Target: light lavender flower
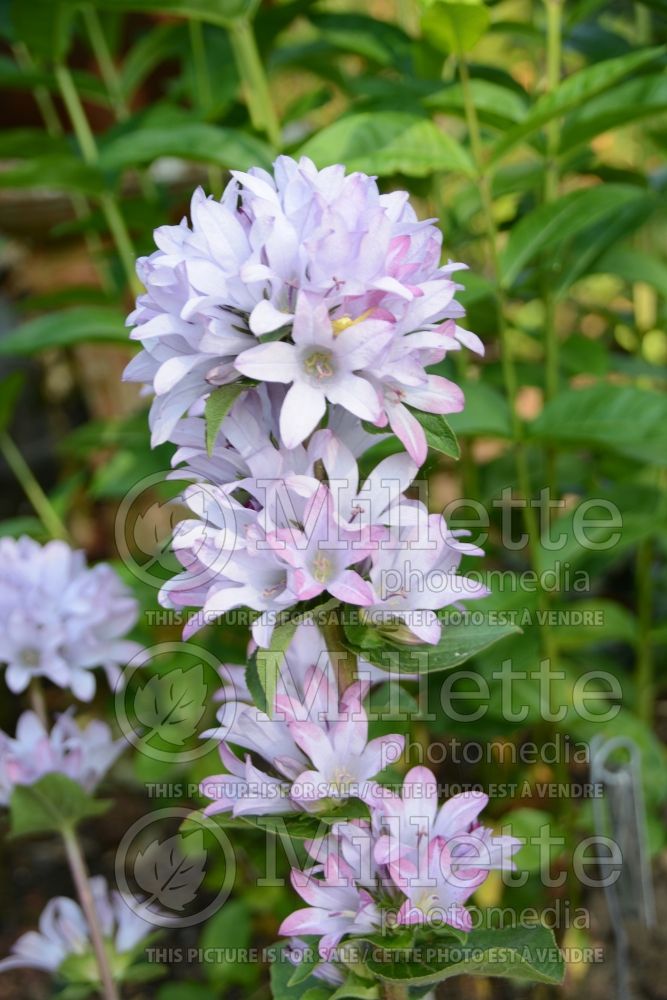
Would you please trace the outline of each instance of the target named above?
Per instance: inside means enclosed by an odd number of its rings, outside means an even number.
[[[93,720],[80,728],[70,711],[59,716],[49,733],[34,711],[26,711],[18,720],[15,739],[0,731],[0,805],[7,805],[15,786],[32,784],[48,773],[59,772],[74,780],[89,792],[93,792],[125,747],[125,740],[113,740],[110,728],[101,721]]]
[[[150,415],[154,444],[170,439],[180,419],[217,385],[238,380],[241,375],[290,385],[281,408],[280,425],[284,445],[295,446],[312,431],[330,403],[332,420],[340,407],[382,426],[388,423],[420,465],[426,454],[425,434],[407,406],[439,413],[461,409],[463,397],[457,387],[426,370],[463,344],[482,353],[481,341],[455,323],[464,313],[454,296],[459,287],[451,276],[463,265],[440,263],[442,235],[432,223],[418,221],[405,192],[380,195],[375,179],[359,173],[347,175],[341,165],[318,171],[309,159],[277,158],[272,175],[259,169],[235,173],[218,203],[197,190],[191,202],[191,222],[156,230],[157,252],[139,261],[137,271],[146,288],[129,320],[144,350],[129,364],[125,377],[145,384],[155,395]]]
[[[45,677],[61,687],[68,688],[81,700],[91,700],[95,690],[94,667],[104,667],[111,687],[119,681],[120,668],[139,652],[141,646],[124,638],[138,618],[138,604],[111,566],[102,563],[88,569],[83,552],[73,550],[63,541],[52,541],[42,546],[26,536],[17,539],[0,538],[0,612],[4,625],[0,643],[0,663],[6,663],[6,683],[14,694],[25,690],[33,677]]]
[[[10,956],[0,961],[0,972],[20,968],[31,968],[55,974],[66,959],[71,957],[92,955],[92,946],[86,919],[78,903],[68,897],[55,897],[47,903],[39,919],[39,930],[26,932],[13,945]],[[90,879],[90,885],[102,932],[113,954],[130,958],[137,945],[153,931],[154,927],[137,914],[133,908],[137,901],[127,899],[116,891],[110,891],[105,878],[98,876]]]

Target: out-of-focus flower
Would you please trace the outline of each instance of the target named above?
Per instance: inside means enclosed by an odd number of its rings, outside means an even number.
[[[54,973],[58,971],[65,960],[73,957],[90,958],[85,967],[94,979],[96,971],[87,921],[78,903],[68,897],[55,897],[47,903],[39,919],[39,930],[26,932],[14,944],[8,957],[0,961],[0,971],[22,968],[32,968]],[[96,910],[103,936],[108,943],[112,968],[121,974],[137,947],[155,928],[136,913],[131,905],[137,901],[127,899],[116,891],[110,891],[105,879],[100,876],[89,879]]]
[[[146,288],[128,322],[144,350],[129,364],[125,377],[145,384],[155,395],[150,415],[154,444],[170,439],[182,415],[197,407],[213,386],[238,380],[241,375],[290,386],[281,405],[280,433],[287,448],[298,444],[315,428],[328,403],[382,426],[389,424],[418,464],[425,458],[426,440],[422,427],[407,407],[440,413],[460,410],[464,402],[459,388],[426,370],[463,344],[482,353],[480,340],[456,324],[464,311],[454,298],[459,287],[452,276],[462,265],[441,263],[441,232],[431,223],[418,221],[404,191],[381,195],[374,179],[358,172],[348,175],[340,164],[318,171],[309,159],[277,158],[272,175],[260,169],[236,173],[218,202],[196,190],[191,202],[191,222],[156,230],[157,251],[138,262],[138,274]]]
[[[15,739],[0,731],[0,804],[7,804],[14,786],[33,784],[46,773],[59,772],[77,782],[88,792],[93,792],[101,780],[126,746],[124,739],[114,741],[109,727],[101,721],[93,720],[80,729],[71,712],[59,716],[49,733],[33,711],[26,711],[18,720]]]
[[[63,541],[51,541],[43,546],[28,537],[0,539],[0,616],[4,624],[0,642],[0,663],[6,663],[6,684],[15,694],[25,690],[33,677],[44,676],[62,688],[69,688],[80,700],[90,700],[95,692],[94,668],[103,666],[112,687],[119,681],[121,667],[140,651],[139,645],[124,638],[138,618],[138,604],[111,566],[103,564],[88,568],[82,552],[73,550]]]

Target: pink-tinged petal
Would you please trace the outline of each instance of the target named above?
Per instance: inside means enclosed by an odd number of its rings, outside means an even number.
[[[329,915],[328,910],[312,907],[307,907],[294,912],[284,919],[280,926],[278,933],[285,936],[298,936],[302,934],[309,934],[320,935]]]
[[[446,923],[452,926],[467,932],[471,931],[473,927],[471,914],[464,907],[454,904],[447,909],[445,916]]]
[[[332,403],[340,405],[362,419],[374,422],[380,418],[382,413],[382,404],[379,394],[367,380],[355,375],[347,374],[339,382],[327,388],[327,395]]]
[[[279,341],[259,345],[243,352],[236,360],[235,367],[242,374],[262,382],[275,382],[288,383],[293,382],[299,371],[296,350],[293,345]]]
[[[251,331],[257,336],[272,332],[288,324],[292,323],[293,319],[292,315],[277,309],[272,303],[267,300],[263,300],[253,308],[249,321],[249,326]]]
[[[290,795],[291,799],[302,807],[307,809],[309,804],[318,801],[324,797],[324,787],[326,783],[319,771],[312,770],[301,772],[294,780],[293,784],[290,790]]]
[[[409,404],[417,409],[432,413],[442,414],[460,412],[464,407],[464,396],[462,390],[454,383],[440,376],[428,375],[427,386],[420,388],[413,388],[409,390],[407,397]]]
[[[320,726],[312,722],[300,721],[288,724],[289,731],[294,741],[307,755],[318,770],[323,771],[327,769],[330,764],[335,763],[335,756],[328,736]]]
[[[434,612],[425,609],[417,611],[407,611],[401,616],[408,629],[418,638],[423,642],[434,645],[439,642],[441,635],[441,624]]]
[[[425,462],[428,452],[428,448],[425,433],[418,421],[409,411],[406,407],[399,403],[388,407],[388,417],[391,428],[405,447],[411,458],[421,467]]]
[[[317,426],[326,411],[326,400],[322,391],[304,382],[295,382],[288,392],[283,403],[280,415],[280,434],[286,448],[296,448]]]
[[[363,753],[363,763],[365,775],[368,779],[378,774],[387,766],[396,762],[403,752],[405,740],[404,736],[400,734],[388,734],[390,735],[375,738],[368,743]]]
[[[438,800],[438,783],[432,772],[424,766],[415,766],[405,776],[403,786],[403,802],[406,813],[411,816],[420,816],[425,818],[430,829],[436,816]]]
[[[466,832],[477,818],[479,814],[488,804],[488,797],[485,793],[478,791],[468,791],[456,795],[449,799],[442,807],[437,817],[434,830],[438,835],[447,838]]]
[[[369,606],[375,603],[376,597],[372,586],[353,570],[345,570],[334,580],[327,584],[327,590],[335,597],[344,602],[361,606]]]

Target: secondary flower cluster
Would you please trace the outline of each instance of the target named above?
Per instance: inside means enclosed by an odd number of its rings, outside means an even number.
[[[308,906],[289,915],[279,929],[285,935],[314,935],[319,937],[319,955],[326,960],[332,959],[342,938],[349,934],[358,936],[403,925],[438,923],[470,931],[472,919],[464,904],[492,870],[513,869],[512,856],[521,842],[509,836],[494,836],[491,829],[480,825],[477,817],[488,801],[484,793],[470,792],[454,796],[438,809],[436,779],[428,769],[415,766],[405,777],[401,796],[385,788],[373,801],[370,820],[354,819],[333,824],[326,835],[306,843],[306,849],[315,864],[303,871],[296,869],[292,871],[292,885]]]
[[[451,277],[462,264],[440,264],[442,236],[433,223],[418,220],[404,191],[381,195],[374,179],[358,172],[348,175],[339,164],[318,172],[310,159],[277,158],[273,175],[255,167],[247,173],[236,172],[218,202],[196,190],[191,202],[191,225],[165,226],[155,232],[157,251],[138,262],[138,273],[146,289],[129,320],[143,349],[126,370],[126,378],[147,384],[155,394],[150,416],[154,443],[170,440],[180,418],[213,387],[246,378],[290,387],[282,395],[279,424],[282,443],[290,449],[304,441],[323,417],[328,403],[382,427],[388,424],[420,465],[427,451],[425,434],[409,407],[439,414],[462,410],[463,397],[457,386],[426,370],[462,344],[482,353],[480,340],[456,324],[464,311],[454,298],[459,287]]]
[[[159,600],[167,607],[201,607],[201,613],[193,615],[184,631],[187,637],[223,613],[238,607],[249,607],[260,614],[252,631],[260,645],[268,645],[277,613],[325,593],[345,603],[363,607],[374,622],[403,622],[420,641],[437,643],[441,628],[435,611],[460,600],[486,596],[485,587],[456,573],[463,554],[481,555],[481,551],[450,531],[441,516],[429,515],[425,505],[404,495],[418,471],[415,462],[404,452],[382,459],[366,478],[361,478],[357,458],[374,439],[342,416],[335,427],[314,432],[307,445],[288,450],[278,444],[278,420],[275,396],[263,387],[238,399],[223,424],[210,458],[204,445],[204,419],[190,416],[177,428],[176,476],[196,480],[184,491],[184,500],[195,516],[178,524],[172,546],[185,570],[164,584]]]
[[[85,917],[78,903],[68,897],[55,897],[47,903],[39,919],[39,931],[28,931],[15,942],[10,956],[0,961],[0,972],[18,968],[32,968],[54,973],[58,971],[66,960],[80,960],[81,982],[95,982],[96,976],[89,930]],[[155,929],[133,910],[134,900],[128,900],[116,891],[110,891],[104,878],[99,876],[90,879],[90,887],[100,926],[115,968],[117,972],[133,958],[138,945]]]
[[[93,792],[108,770],[125,748],[124,740],[113,741],[110,728],[103,722],[94,719],[81,729],[69,711],[58,718],[49,733],[34,711],[26,711],[18,720],[15,739],[0,731],[0,805],[7,805],[16,785],[31,785],[46,774],[56,772],[63,774],[80,784],[87,792]]]
[[[112,568],[106,563],[87,568],[84,553],[72,550],[65,542],[51,541],[43,546],[28,537],[15,538],[0,538],[0,617],[4,625],[0,640],[0,663],[6,663],[6,682],[12,692],[19,693],[27,688],[32,678],[44,677],[61,687],[71,689],[76,698],[87,701],[93,697],[96,685],[93,668],[105,668],[111,687],[120,680],[121,668],[140,650],[139,645],[124,638],[138,618],[138,604]]]

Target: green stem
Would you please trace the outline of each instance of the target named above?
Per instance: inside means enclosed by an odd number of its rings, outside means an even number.
[[[547,401],[557,396],[559,385],[559,344],[557,330],[557,311],[556,300],[548,275],[543,285],[543,295],[545,306],[545,397]],[[562,0],[545,0],[547,23],[546,54],[546,93],[553,93],[560,84],[562,52]],[[550,203],[557,197],[559,181],[558,154],[560,123],[557,118],[548,123],[546,130],[547,142],[547,153],[544,180],[544,203]],[[557,491],[556,476],[556,456],[554,448],[547,448],[547,481],[554,499]]]
[[[39,86],[34,89],[33,95],[45,125],[48,135],[52,138],[61,138],[64,133],[56,108],[50,93],[47,88]],[[91,256],[95,264],[102,287],[105,291],[110,292],[114,291],[114,282],[106,263],[101,243],[97,234],[89,230],[85,234],[85,241]],[[70,198],[76,218],[80,221],[86,221],[90,216],[90,207],[85,197],[73,192]],[[26,47],[18,42],[14,47],[14,55],[19,66],[30,70],[34,69],[34,63]]]
[[[121,78],[108,45],[104,30],[97,11],[94,5],[90,4],[83,7],[82,12],[91,46],[104,83],[113,105],[115,116],[120,121],[126,120],[130,115],[130,109],[124,97],[123,92]]]
[[[320,626],[325,642],[326,649],[334,655],[332,660],[335,668],[339,694],[343,692],[357,679],[357,656],[350,651],[346,649],[346,642],[341,615],[341,609],[328,612],[326,623]]]
[[[90,878],[81,846],[74,828],[66,825],[60,830],[69,867],[79,900],[87,922],[105,1000],[120,1000],[120,995],[114,980],[94,899],[90,884]],[[50,726],[43,691],[39,677],[34,677],[29,690],[31,705],[48,733]]]
[[[22,487],[24,492],[47,531],[52,537],[67,540],[68,536],[67,529],[23,457],[21,453],[7,432],[1,432],[0,437],[0,450],[14,475]]]
[[[500,340],[501,369],[506,394],[508,398],[514,446],[515,464],[517,483],[525,503],[522,511],[531,564],[538,578],[538,597],[541,610],[547,610],[549,603],[548,595],[539,584],[539,523],[531,503],[532,491],[525,441],[524,429],[517,410],[518,380],[509,338],[509,331],[505,320],[506,302],[501,273],[498,234],[493,213],[493,199],[490,174],[485,166],[480,128],[471,88],[469,72],[465,59],[462,55],[458,60],[465,114],[476,171],[496,288],[496,300],[497,318]],[[553,663],[556,657],[556,648],[554,638],[549,627],[545,624],[540,631],[545,656]]]
[[[252,25],[245,17],[233,21],[230,27],[230,38],[236,62],[243,85],[250,118],[255,128],[265,132],[272,146],[278,149],[281,144],[281,129],[272,100],[269,85],[257,47]]]
[[[638,622],[637,661],[636,683],[637,687],[637,708],[639,717],[648,725],[652,724],[654,708],[654,662],[651,635],[653,608],[653,589],[652,570],[654,553],[652,539],[646,539],[639,546],[636,563],[636,579]]]
[[[61,831],[67,859],[82,909],[86,918],[100,978],[103,997],[107,1000],[120,1000],[120,993],[114,979],[90,883],[90,877],[83,852],[75,830],[68,826]]]
[[[99,150],[70,71],[63,63],[55,67],[56,81],[72,125],[82,157],[87,164],[95,167],[99,162]],[[135,295],[140,294],[142,286],[135,272],[136,253],[124,219],[114,196],[108,191],[100,196],[100,205],[118,252],[129,285]]]
[[[213,101],[213,97],[205,47],[204,30],[202,21],[192,19],[188,22],[193,61],[198,105],[204,116],[208,115]],[[223,170],[218,166],[211,164],[208,168],[209,182],[212,192],[216,197],[220,197],[223,187]]]

